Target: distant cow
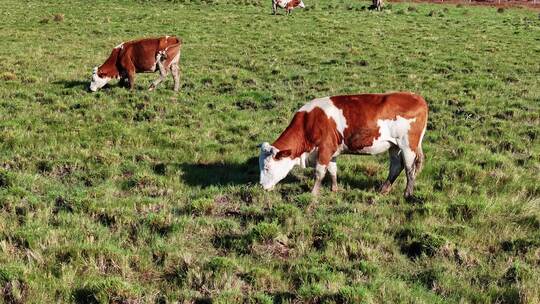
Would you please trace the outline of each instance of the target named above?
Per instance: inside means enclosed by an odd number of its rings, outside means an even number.
[[[383,6],[383,0],[372,0],[372,8],[378,11],[381,11]]]
[[[158,38],[151,38],[132,41],[122,43],[114,48],[108,59],[99,67],[94,68],[89,89],[94,92],[106,85],[112,79],[120,79],[121,84],[127,84],[131,90],[134,86],[135,74],[142,72],[155,72],[159,70],[160,74],[159,78],[152,83],[149,89],[152,90],[156,88],[158,84],[164,80],[170,69],[174,82],[174,91],[179,91],[179,69],[178,65],[182,43],[182,39],[172,36],[166,36]]]
[[[421,170],[424,159],[421,145],[427,124],[428,108],[424,98],[410,93],[391,93],[387,94],[370,94],[328,97],[312,100],[297,111],[288,127],[272,145],[266,142],[261,145],[259,160],[260,172],[260,182],[264,189],[271,190],[296,164],[304,168],[313,159],[315,163],[316,178],[312,193],[317,195],[327,170],[330,174],[332,181],[332,191],[338,191],[336,157],[342,153],[353,154],[368,154],[373,155],[389,151],[390,161],[389,176],[379,190],[383,193],[389,192],[393,183],[405,167],[407,182],[405,197],[412,196],[416,174]]]
[[[279,7],[286,10],[287,14],[291,14],[289,13],[294,9],[298,7],[302,8],[306,8],[302,0],[272,0],[272,8],[274,16],[276,13],[277,7]]]

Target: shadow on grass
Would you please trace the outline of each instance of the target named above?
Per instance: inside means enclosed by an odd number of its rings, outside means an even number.
[[[77,80],[59,80],[52,83],[63,86],[64,89],[79,89],[86,92],[90,92],[89,88],[90,82],[89,80],[83,80],[85,81]],[[128,89],[128,87],[125,83],[119,82],[117,83],[108,83],[103,87],[98,90],[100,91],[109,90],[114,87],[117,86],[123,88]]]
[[[83,90],[87,91],[90,83],[90,81],[84,80],[86,81],[76,80],[61,80],[53,82],[55,84],[61,85],[66,89],[72,89],[74,88]]]
[[[91,289],[85,288],[78,288],[73,292],[74,302],[75,303],[79,304],[86,303],[86,304],[99,303],[99,301],[95,295],[96,291]]]
[[[239,254],[249,254],[250,250],[251,240],[249,235],[245,234],[225,234],[221,235],[218,235],[213,238],[212,243],[215,249],[220,249],[226,252],[234,251]]]
[[[184,163],[179,165],[183,173],[182,178],[187,185],[194,186],[207,187],[212,186],[239,185],[257,182],[259,177],[258,157],[253,157],[242,163],[220,163],[196,164]]]
[[[349,185],[350,187],[355,189],[377,193],[379,192],[379,188],[382,184],[383,181],[379,180],[375,178],[362,176],[354,176],[352,177],[348,175],[344,176],[341,179],[338,171],[338,183],[345,185]]]

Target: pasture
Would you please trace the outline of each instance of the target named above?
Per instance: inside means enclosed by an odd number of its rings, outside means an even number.
[[[380,13],[367,10],[368,2],[307,0],[305,10],[294,10],[291,16],[272,16],[270,1],[189,0],[181,1],[29,1],[3,0],[0,15],[0,300],[9,303],[308,303],[540,303],[540,25],[538,13],[530,10],[407,3],[393,4]],[[411,90],[425,97],[431,109],[424,145],[426,164],[417,180],[414,200],[404,201],[405,174],[400,175],[390,195],[377,194],[377,187],[387,176],[388,156],[341,156],[338,160],[340,193],[330,193],[328,177],[317,201],[308,193],[314,182],[312,169],[295,171],[272,192],[264,192],[258,184],[257,143],[275,140],[301,105],[313,98],[339,94]],[[166,35],[182,36],[181,90],[174,94],[170,77],[154,93],[146,90],[157,74],[138,74],[134,92],[112,85],[94,94],[86,92],[92,68],[103,63],[115,45],[133,38]]]

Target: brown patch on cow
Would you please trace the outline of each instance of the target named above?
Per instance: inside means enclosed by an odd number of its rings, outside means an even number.
[[[100,78],[108,77],[113,78],[117,78],[120,76],[120,72],[117,66],[118,56],[120,52],[120,48],[114,48],[108,58],[98,69],[98,73],[97,73]]]
[[[290,158],[296,158],[307,151],[311,151],[314,147],[319,147],[319,162],[327,165],[330,161],[333,154],[337,149],[342,140],[341,136],[336,128],[336,124],[333,119],[329,118],[321,108],[315,108],[309,112],[297,112],[294,117],[292,122],[282,134],[272,145],[280,150],[291,150]]]
[[[347,147],[351,150],[355,151],[359,151],[366,147],[372,146],[374,140],[380,136],[380,132],[378,127],[376,128],[368,128],[360,129],[349,137],[344,140],[348,143]]]
[[[306,138],[304,130],[305,126],[304,127],[305,116],[308,114],[305,112],[297,112],[294,116],[290,124],[280,136],[272,145],[280,150],[291,150],[291,158],[295,158],[299,156],[306,151],[310,150],[310,146]]]
[[[285,7],[289,10],[291,10],[299,6],[300,2],[300,0],[293,0],[286,4],[288,5]]]
[[[292,154],[292,150],[288,149],[284,150],[282,150],[278,152],[274,158],[277,160],[284,159],[282,158],[290,157]]]

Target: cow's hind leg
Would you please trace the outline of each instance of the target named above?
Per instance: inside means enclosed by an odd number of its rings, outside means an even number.
[[[180,53],[178,53],[173,60],[170,67],[172,75],[174,82],[174,91],[177,92],[178,92],[180,87],[179,70],[179,64],[178,66],[179,61]]]
[[[404,166],[402,157],[400,154],[400,149],[396,146],[392,145],[389,150],[390,165],[388,177],[381,187],[379,191],[383,194],[389,193],[391,189],[394,182],[402,171]]]
[[[337,174],[337,166],[336,159],[337,158],[333,157],[328,166],[328,171],[330,174],[332,183],[331,188],[331,189],[333,192],[337,192],[338,191]]]
[[[161,59],[161,56],[158,55],[157,59],[156,57],[157,63],[155,64],[157,64],[159,71],[159,76],[156,80],[152,82],[151,86],[149,88],[150,91],[154,90],[162,81],[164,81],[167,75],[167,69],[165,68]]]
[[[171,68],[172,75],[174,82],[174,86],[173,90],[176,92],[180,91],[179,90],[180,85],[179,82],[179,69],[178,65],[172,65]]]
[[[415,180],[415,175],[416,177],[415,171],[415,167],[416,153],[407,146],[402,148],[401,147],[401,151],[405,168],[406,175],[407,181],[406,188],[404,196],[407,198],[413,196],[413,191]]]

